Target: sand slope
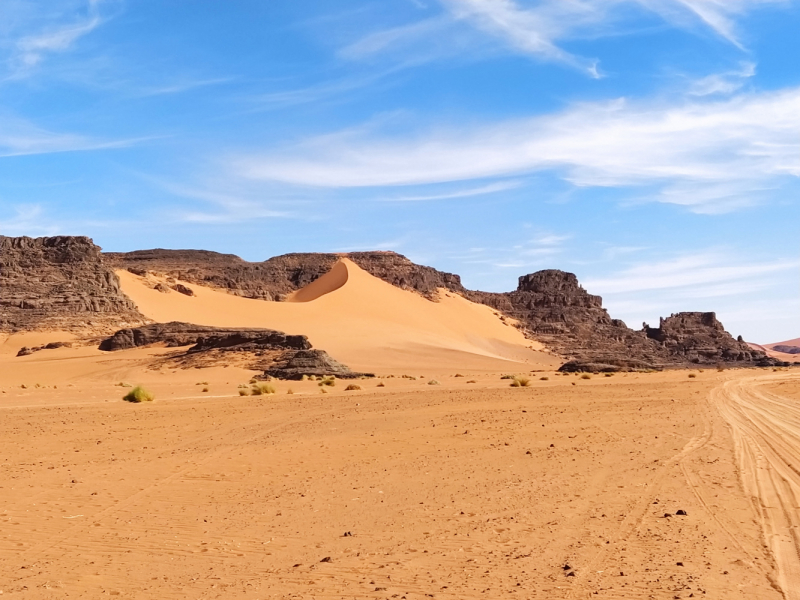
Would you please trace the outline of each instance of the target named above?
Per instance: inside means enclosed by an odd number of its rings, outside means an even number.
[[[123,291],[136,303],[143,314],[158,322],[181,321],[214,326],[268,327],[289,333],[307,335],[315,347],[323,349],[355,370],[380,372],[403,369],[424,373],[439,369],[487,370],[553,368],[562,362],[525,337],[514,327],[503,322],[491,308],[471,302],[455,294],[443,292],[438,302],[432,302],[415,293],[402,290],[372,276],[347,259],[342,259],[329,273],[292,295],[287,302],[268,302],[242,298],[201,286],[184,283],[195,292],[194,298],[178,293],[165,294],[149,288],[143,279],[125,271],[118,271]]]

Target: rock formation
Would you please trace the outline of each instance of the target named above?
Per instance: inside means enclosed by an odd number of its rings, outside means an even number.
[[[194,346],[189,351],[204,351],[213,349],[234,348],[251,350],[278,349],[310,349],[311,345],[305,335],[288,335],[282,332],[268,329],[244,328],[220,328],[177,322],[150,324],[142,327],[122,329],[100,343],[99,350],[116,351],[159,343],[167,347]]]
[[[171,322],[146,325],[141,327],[121,330],[100,343],[99,349],[110,352],[158,344],[170,348],[192,346],[184,351],[168,355],[159,360],[154,361],[153,366],[164,366],[190,368],[226,364],[234,364],[265,372],[264,376],[282,379],[301,379],[303,375],[330,376],[353,378],[373,375],[352,372],[347,366],[335,360],[322,350],[313,349],[305,335],[288,335],[282,332],[268,329],[244,328],[239,329],[202,326],[179,322]]]
[[[148,321],[138,312],[132,301],[120,291],[119,280],[103,259],[99,248],[87,237],[12,238],[0,236],[0,331],[13,332],[47,328],[69,330],[114,330],[126,324],[140,324]]]

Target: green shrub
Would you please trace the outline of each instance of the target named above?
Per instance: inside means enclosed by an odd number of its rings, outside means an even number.
[[[123,400],[134,403],[149,402],[154,401],[154,395],[150,392],[140,386],[136,386],[129,392],[123,397]]]

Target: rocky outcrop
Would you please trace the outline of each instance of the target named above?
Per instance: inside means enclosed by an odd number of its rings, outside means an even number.
[[[313,348],[305,335],[288,335],[276,330],[248,328],[237,329],[202,326],[179,322],[171,322],[121,330],[101,342],[99,349],[110,352],[158,344],[167,348],[190,347],[182,351],[155,360],[153,366],[192,368],[233,365],[264,371],[264,376],[282,379],[301,379],[303,375],[332,376],[343,378],[352,378],[372,375],[353,372],[345,365],[335,360],[322,350]]]
[[[311,345],[305,335],[288,335],[282,332],[268,329],[244,328],[220,328],[177,322],[151,324],[136,328],[122,329],[100,343],[99,350],[115,351],[156,344],[160,344],[166,347],[192,346],[188,352],[198,352],[216,349],[236,348],[239,350],[310,349]]]
[[[783,345],[779,344],[778,345],[774,345],[771,349],[778,352],[789,354],[800,354],[800,346]]]
[[[99,248],[88,237],[70,237],[66,236],[42,238],[19,237],[15,238],[0,236],[0,331],[27,331],[46,328],[69,330],[112,330],[127,324],[139,324],[148,322],[138,311],[132,301],[120,291],[118,278],[105,262]]]
[[[323,350],[315,349],[307,349],[291,353],[287,353],[275,362],[274,366],[266,370],[264,376],[282,379],[299,380],[308,375],[321,376],[334,376],[345,379],[350,378],[371,377],[375,375],[368,373],[357,373],[352,371],[345,365],[335,360]]]
[[[33,347],[29,347],[25,346],[21,348],[17,353],[16,357],[27,356],[39,351],[46,350],[56,349],[64,347],[72,347],[72,343],[68,342],[54,342],[39,346]]]
[[[652,328],[645,324],[643,330],[647,337],[659,343],[669,354],[682,362],[698,364],[740,363],[771,364],[764,352],[752,348],[743,341],[734,339],[724,328],[713,312],[682,312],[660,320],[659,328]]]

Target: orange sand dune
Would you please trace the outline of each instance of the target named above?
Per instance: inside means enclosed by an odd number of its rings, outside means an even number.
[[[501,321],[491,308],[471,302],[453,293],[442,292],[439,302],[432,302],[415,293],[402,290],[372,276],[347,259],[341,259],[330,272],[292,295],[287,302],[269,302],[242,298],[201,286],[184,283],[196,293],[195,298],[176,293],[165,294],[148,287],[143,279],[125,271],[118,271],[123,291],[136,303],[143,314],[158,322],[179,321],[215,326],[267,327],[293,334],[306,334],[314,346],[323,349],[355,370],[383,372],[402,369],[425,373],[435,370],[500,370],[553,369],[562,362],[545,351],[542,346],[525,338],[519,330]]]

